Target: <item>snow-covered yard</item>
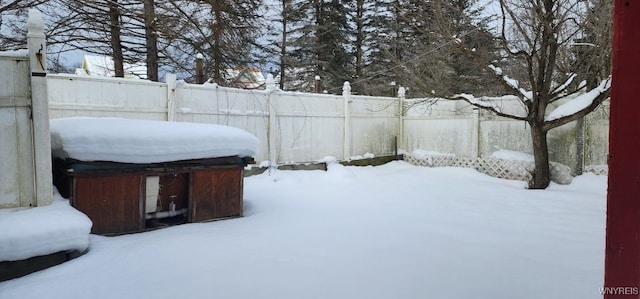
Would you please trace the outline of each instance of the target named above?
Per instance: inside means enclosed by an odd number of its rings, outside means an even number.
[[[546,191],[524,190],[525,182],[497,179],[464,168],[419,168],[400,161],[378,167],[347,167],[331,164],[328,171],[284,171],[247,178],[245,182],[245,217],[217,222],[189,224],[144,233],[114,237],[90,236],[90,250],[86,255],[58,266],[20,278],[0,283],[1,298],[295,298],[601,298],[599,290],[603,283],[606,176],[580,175],[568,186],[553,185]]]

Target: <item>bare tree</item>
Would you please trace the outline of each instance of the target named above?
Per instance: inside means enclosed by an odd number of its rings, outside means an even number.
[[[108,10],[110,34],[110,38],[111,46],[113,50],[112,54],[114,63],[114,69],[115,77],[124,77],[124,60],[122,51],[121,30],[121,25],[120,21],[121,17],[120,9],[118,6],[118,0],[112,0],[108,2]]]
[[[11,1],[1,1],[0,4],[0,13],[3,13],[8,11],[24,9],[36,6],[43,3],[49,1],[47,0],[13,0]]]
[[[155,1],[153,0],[143,0],[144,13],[143,15],[145,32],[146,50],[146,56],[147,78],[152,81],[158,81],[158,40],[156,24]]]
[[[70,0],[66,1],[58,0],[50,0],[44,8],[50,20],[48,27],[48,35],[53,54],[69,51],[80,50],[91,54],[111,56],[114,62],[114,67],[113,71],[116,77],[124,77],[126,64],[137,65],[142,61],[146,61],[147,71],[146,77],[151,80],[158,81],[158,67],[160,58],[158,49],[159,39],[158,32],[166,19],[156,13],[157,3],[166,0],[146,0],[142,1],[124,0],[100,0],[90,1]],[[133,75],[145,76],[139,73]]]
[[[23,24],[26,19],[26,10],[50,1],[48,0],[11,0],[7,1],[0,1],[0,50],[8,50],[12,49],[23,48],[26,43],[26,34],[25,27]]]
[[[489,65],[488,69],[494,73],[507,89],[517,96],[523,108],[523,113],[509,113],[486,97],[476,97],[466,94],[459,94],[453,98],[466,101],[475,106],[492,112],[503,117],[527,122],[530,128],[535,166],[529,186],[532,189],[543,189],[549,186],[550,180],[549,160],[547,134],[550,130],[582,118],[595,109],[608,97],[610,85],[607,78],[585,93],[585,85],[578,82],[576,73],[566,73],[568,66],[563,66],[560,58],[571,50],[572,43],[583,37],[581,17],[587,8],[581,0],[500,0],[502,15],[502,49],[508,54],[515,79],[507,76],[503,70],[495,65]],[[524,73],[517,78],[517,70],[520,66]]]
[[[174,72],[186,74],[194,74],[193,63],[197,54],[202,54],[204,58],[204,71],[207,77],[211,77],[218,84],[227,85],[226,69],[251,65],[256,59],[256,48],[259,47],[258,39],[262,34],[263,27],[261,13],[262,0],[244,0],[240,1],[220,0],[208,0],[204,1],[188,0],[166,0],[160,8],[165,24],[158,28],[162,39],[160,52],[164,60],[169,62]]]
[[[73,0],[67,1],[51,0],[45,8],[50,20],[48,27],[48,41],[52,49],[51,53],[79,50],[93,54],[111,56],[114,62],[114,76],[119,77],[124,77],[124,66],[125,60],[134,60],[131,49],[138,47],[140,43],[129,34],[134,30],[127,25],[133,23],[129,14],[132,10],[128,5],[133,5],[127,0],[104,0],[88,1]]]

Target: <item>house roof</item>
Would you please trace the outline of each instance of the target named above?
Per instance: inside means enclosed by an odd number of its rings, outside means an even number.
[[[88,55],[84,55],[82,65],[82,67],[76,69],[75,73],[81,75],[87,75],[107,77],[115,77],[115,65],[112,57],[108,56]],[[134,78],[145,79],[147,78],[146,71],[146,64],[141,62],[133,64],[125,63],[123,65],[125,73],[124,78]]]
[[[225,79],[231,86],[240,88],[249,89],[257,89],[265,84],[266,80],[260,69],[255,67],[240,67],[238,68],[229,68],[225,70],[224,75]]]

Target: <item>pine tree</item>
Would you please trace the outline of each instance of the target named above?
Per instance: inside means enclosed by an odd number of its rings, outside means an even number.
[[[371,54],[371,61],[367,69],[367,76],[373,79],[370,83],[371,94],[388,94],[389,83],[394,82],[414,90],[412,96],[426,95],[432,92],[444,93],[448,92],[447,79],[453,72],[448,60],[448,54],[442,49],[443,39],[436,23],[436,7],[434,1],[399,0],[382,0],[377,3],[378,14],[374,17],[378,32],[377,47]]]
[[[486,66],[500,59],[498,39],[490,31],[488,25],[490,18],[483,13],[483,7],[478,6],[478,0],[457,0],[453,1],[440,2],[437,8],[438,27],[443,36],[443,40],[446,44],[443,48],[449,52],[449,61],[453,71],[449,89],[450,93],[472,93],[478,95],[502,95],[505,91],[500,85],[495,83],[491,75],[487,73]],[[450,43],[446,42],[448,36]]]
[[[311,1],[299,1],[292,3],[294,10],[298,13],[290,15],[291,19],[290,23],[294,26],[291,36],[291,55],[294,59],[291,67],[295,77],[294,82],[297,90],[313,91],[314,76],[320,76],[326,90],[333,93],[341,92],[342,83],[351,79],[351,61],[352,57],[346,47],[349,43],[349,25],[347,21],[347,1],[339,0],[315,0]]]

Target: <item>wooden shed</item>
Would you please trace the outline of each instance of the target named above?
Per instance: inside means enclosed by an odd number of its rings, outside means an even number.
[[[241,216],[243,208],[243,172],[246,165],[253,162],[252,156],[257,151],[258,141],[256,137],[240,129],[217,125],[106,118],[71,118],[51,121],[52,152],[54,156],[54,183],[62,195],[70,200],[71,205],[88,216],[93,222],[92,233],[109,235],[134,232],[181,223],[213,220]]]
[[[117,234],[133,232],[180,223],[204,221],[242,216],[243,204],[243,171],[245,166],[253,161],[249,158],[226,157],[151,164],[134,164],[110,162],[90,162],[56,159],[54,165],[54,176],[55,184],[62,195],[70,200],[72,206],[84,213],[93,221],[92,233],[101,234]]]

